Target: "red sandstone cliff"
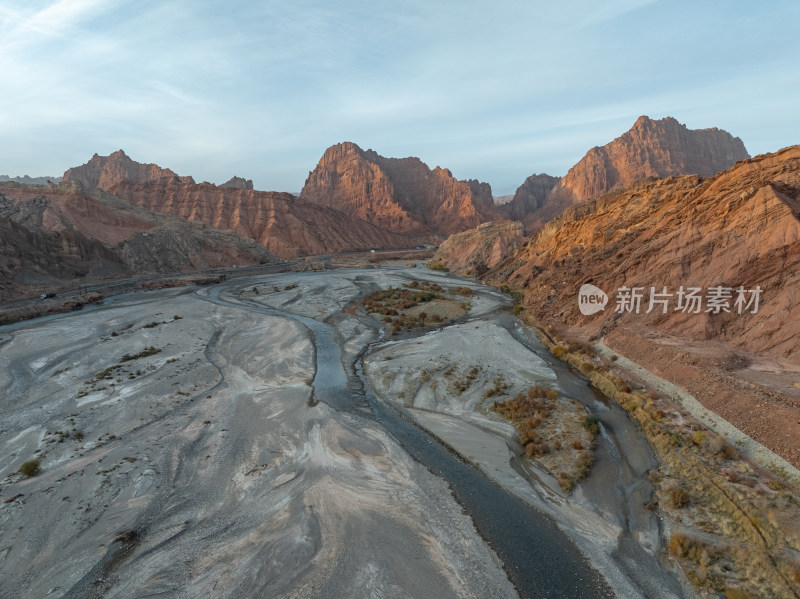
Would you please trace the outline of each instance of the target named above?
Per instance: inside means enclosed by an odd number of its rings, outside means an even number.
[[[244,239],[232,233],[173,217],[150,212],[98,189],[85,189],[79,182],[46,186],[0,183],[0,284],[6,298],[30,292],[31,287],[74,285],[76,280],[96,281],[100,279],[189,271],[274,262],[276,258],[253,240]]]
[[[472,180],[468,181],[456,180],[449,170],[437,167],[432,170],[417,158],[385,158],[370,150],[364,151],[354,143],[345,142],[328,148],[306,181],[300,196],[306,201],[333,208],[392,231],[407,233],[449,234],[467,229],[499,216],[493,203],[490,185]]]
[[[519,222],[507,223],[485,223],[473,229],[452,235],[440,246],[433,258],[432,262],[441,262],[445,264],[452,270],[466,276],[480,276],[516,250],[524,243],[526,239],[523,234],[523,225]]]
[[[547,189],[553,178],[542,175],[531,177],[518,189],[514,199],[505,207],[505,213],[515,219],[523,220],[529,233],[539,230],[544,223],[561,213],[566,207],[598,198],[606,192],[624,187],[636,180],[646,177],[662,178],[679,175],[694,174],[707,177],[729,168],[738,161],[749,157],[742,141],[717,128],[691,130],[670,116],[656,121],[642,115],[629,131],[602,147],[594,147],[558,181]]]
[[[123,181],[128,180],[136,182],[143,182],[157,180],[163,177],[177,177],[176,173],[169,169],[162,168],[155,164],[144,164],[136,162],[127,156],[122,149],[107,156],[100,156],[95,153],[91,160],[83,165],[66,170],[61,180],[62,183],[78,182],[87,188],[97,188],[107,191],[113,186]],[[194,183],[193,177],[181,177],[182,181]]]
[[[148,210],[202,222],[219,228],[232,230],[241,236],[255,240],[277,256],[284,258],[380,248],[408,248],[418,244],[417,240],[389,232],[364,221],[332,209],[304,202],[287,193],[254,191],[250,189],[222,188],[208,183],[195,184],[174,177],[141,183],[122,181],[109,188],[112,193]]]
[[[609,347],[695,395],[705,406],[800,467],[800,448],[793,441],[800,432],[800,394],[796,385],[800,375],[800,303],[797,296],[800,285],[800,145],[776,152],[746,160],[711,178],[688,176],[641,180],[588,203],[567,208],[561,216],[548,224],[524,247],[488,273],[487,279],[496,284],[507,284],[524,291],[526,314],[562,336],[583,338],[602,336]],[[588,317],[579,311],[578,291],[587,282],[605,291],[609,297],[606,309]],[[678,309],[680,287],[700,287],[701,311]],[[616,312],[622,287],[642,289],[639,310]],[[744,308],[741,314],[735,304],[740,285],[746,292],[761,287],[758,310]],[[722,303],[728,311],[715,312],[707,299],[717,285],[730,290]],[[667,286],[667,311],[657,302],[649,313],[651,286],[660,294]]]

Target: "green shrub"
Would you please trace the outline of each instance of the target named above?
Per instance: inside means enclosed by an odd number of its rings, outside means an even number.
[[[20,467],[18,471],[22,474],[27,477],[32,477],[40,472],[40,461],[37,459],[32,459],[23,463]]]
[[[582,424],[585,429],[595,436],[599,433],[599,422],[597,418],[593,415],[586,415],[584,419]]]

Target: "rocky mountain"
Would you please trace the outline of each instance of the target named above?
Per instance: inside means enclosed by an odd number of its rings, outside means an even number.
[[[524,221],[528,232],[535,232],[547,221],[561,213],[566,207],[595,199],[607,192],[625,187],[634,181],[646,177],[664,178],[672,176],[692,174],[708,177],[728,168],[738,161],[750,157],[741,140],[718,128],[691,130],[670,116],[656,121],[642,115],[629,131],[604,146],[593,148],[558,181],[546,175],[533,175],[518,189],[512,202],[507,205],[507,216]]]
[[[0,182],[5,182],[10,181],[24,184],[43,185],[50,183],[56,183],[60,182],[61,178],[60,176],[56,177],[31,177],[27,175],[21,176],[10,177],[6,175],[0,175]]]
[[[511,201],[504,206],[504,211],[511,219],[520,221],[531,220],[531,215],[537,215],[539,220],[544,219],[546,220],[555,215],[548,216],[545,208],[549,194],[561,179],[543,173],[530,175],[522,185],[518,188]]]
[[[219,228],[233,230],[239,235],[256,241],[281,258],[383,248],[410,248],[420,242],[416,239],[396,234],[333,209],[302,201],[288,193],[255,191],[251,189],[222,188],[208,183],[197,184],[178,177],[165,177],[158,180],[138,183],[127,180],[119,182],[109,188],[110,192],[148,210],[208,224]]]
[[[540,323],[568,335],[602,336],[611,348],[685,388],[711,409],[792,461],[800,465],[800,449],[785,442],[800,433],[800,395],[795,384],[800,376],[800,303],[796,294],[800,286],[800,146],[738,162],[734,167],[711,178],[688,176],[641,180],[589,203],[569,207],[559,218],[547,224],[529,243],[486,275],[495,284],[508,284],[524,292],[526,309]],[[608,295],[606,307],[586,316],[579,307],[579,292],[585,283],[603,291],[587,290],[584,308],[590,304],[589,295],[595,295],[594,304],[602,303],[602,291]]]
[[[179,176],[170,169],[162,168],[155,164],[143,164],[133,160],[125,154],[123,150],[119,150],[107,156],[99,156],[96,152],[86,164],[68,169],[64,174],[61,181],[65,183],[78,182],[87,188],[97,188],[107,191],[115,185],[123,181],[144,182],[157,180],[166,177],[171,178]],[[193,177],[179,177],[180,180],[189,183],[194,183]]]
[[[474,229],[451,235],[446,241],[442,243],[433,258],[433,262],[442,262],[450,268],[466,276],[480,276],[523,245],[526,239],[523,233],[523,225],[519,222],[507,223],[484,223]]]
[[[149,212],[126,201],[97,189],[86,189],[79,183],[74,182],[44,187],[0,182],[0,287],[5,289],[4,298],[25,293],[33,286],[58,287],[61,282],[73,285],[77,278],[88,282],[111,278],[176,272],[274,262],[275,258],[260,245],[232,233],[182,219]]]
[[[246,189],[250,190],[254,189],[253,181],[236,176],[234,176],[229,180],[218,187],[224,188],[237,189]]]
[[[364,151],[354,143],[344,142],[327,149],[315,169],[309,175],[301,193],[301,198],[315,204],[332,208],[395,232],[407,233],[446,234],[462,231],[499,216],[493,202],[490,185],[473,180],[465,181],[455,179],[449,170],[438,167],[432,170],[417,158],[386,158],[371,150]]]

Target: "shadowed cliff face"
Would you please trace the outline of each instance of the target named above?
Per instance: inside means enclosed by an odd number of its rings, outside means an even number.
[[[602,147],[594,147],[560,180],[544,175],[533,175],[518,189],[513,200],[505,207],[505,213],[518,220],[523,220],[529,233],[537,232],[546,222],[559,214],[568,206],[592,200],[611,190],[622,188],[639,179],[646,177],[664,178],[672,176],[693,174],[708,177],[733,166],[736,162],[749,157],[742,141],[719,129],[690,130],[670,116],[656,121],[642,115],[628,132]]]
[[[443,262],[452,270],[466,276],[479,276],[496,265],[504,258],[522,246],[525,240],[522,223],[518,222],[508,223],[487,223],[480,225],[475,229],[452,235],[440,246],[433,259],[434,262]]]
[[[256,241],[272,253],[282,258],[384,248],[406,248],[415,246],[419,241],[378,228],[372,224],[329,208],[304,202],[288,193],[268,192],[220,187],[210,184],[196,184],[173,177],[142,183],[123,181],[111,187],[112,193],[148,210],[201,222],[223,229],[233,230],[239,235]]]
[[[489,279],[525,290],[526,304],[547,322],[596,333],[631,324],[647,324],[665,332],[684,334],[697,339],[722,339],[744,349],[800,362],[795,336],[800,332],[800,305],[796,300],[797,276],[800,269],[800,145],[774,153],[741,162],[710,179],[692,176],[642,180],[587,204],[575,206],[550,223],[525,247],[491,271]],[[752,289],[758,285],[763,290],[757,314],[711,313],[688,314],[671,308],[665,315],[661,306],[645,315],[646,301],[640,314],[614,315],[613,297],[605,311],[592,316],[581,316],[578,307],[578,289],[589,281],[611,294],[621,287],[668,287],[674,292],[682,285],[706,288],[717,286]]]
[[[498,213],[493,203],[490,185],[473,180],[465,181],[455,179],[449,170],[437,167],[432,170],[416,157],[398,159],[382,157],[372,150],[364,151],[355,144],[346,142],[331,147],[326,151],[314,171],[310,173],[301,194],[303,199],[316,204],[331,207],[395,232],[419,232],[445,234],[461,231],[497,217]]]
[[[188,222],[182,219],[150,212],[98,189],[86,190],[78,183],[43,186],[0,183],[0,283],[11,285],[13,292],[23,293],[28,285],[51,285],[80,278],[90,281],[96,278],[179,272],[200,269],[250,265],[275,261],[275,257],[254,241],[242,238],[231,232]]]

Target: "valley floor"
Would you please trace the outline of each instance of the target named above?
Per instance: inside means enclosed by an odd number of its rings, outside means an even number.
[[[646,473],[657,464],[645,440],[621,411],[593,394],[583,380],[547,358],[533,335],[501,309],[510,302],[502,293],[459,278],[412,268],[374,268],[252,277],[203,288],[170,289],[114,297],[79,313],[55,315],[0,328],[0,597],[140,597],[161,594],[177,597],[509,597],[559,593],[603,597],[682,597],[692,594],[663,560],[663,531],[656,515],[642,508],[653,492]],[[508,397],[534,384],[546,384],[598,417],[601,425],[593,472],[568,497],[548,472],[516,457],[520,449],[512,426],[488,412],[486,393],[501,377]],[[352,303],[367,292],[425,279],[446,286],[467,285],[475,291],[466,316],[451,325],[392,337]],[[464,392],[448,392],[468,366],[477,370]],[[27,479],[16,471],[30,459],[39,459],[41,472]],[[548,531],[538,539],[529,530]]]

